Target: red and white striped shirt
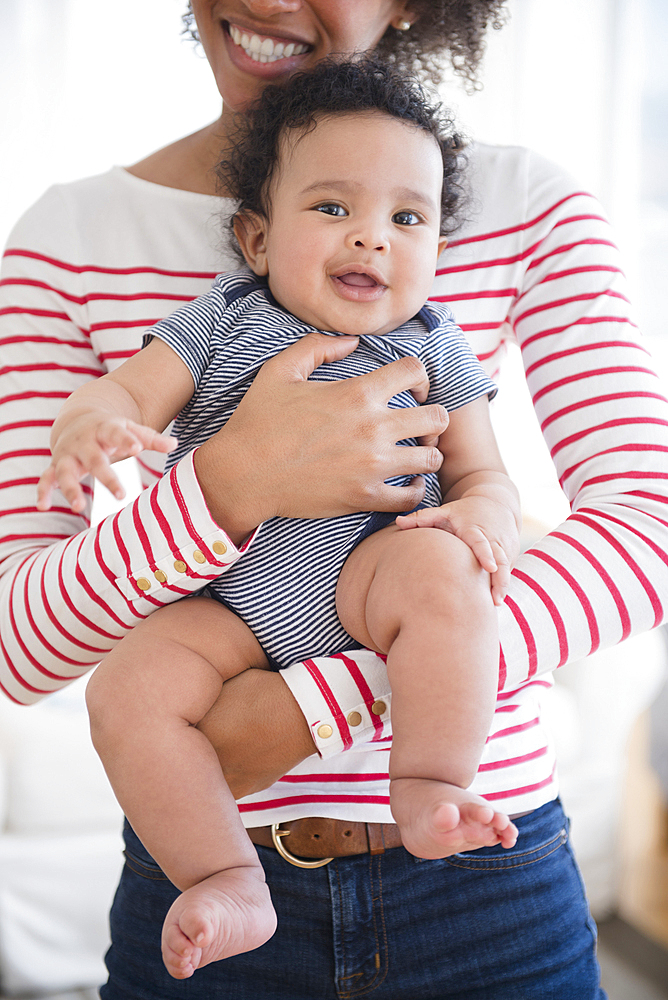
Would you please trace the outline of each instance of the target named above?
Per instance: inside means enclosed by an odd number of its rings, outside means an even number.
[[[519,558],[505,605],[500,609],[501,665],[497,711],[473,789],[513,813],[537,807],[556,795],[554,754],[540,722],[539,700],[555,667],[662,623],[668,598],[666,483],[668,479],[668,404],[630,314],[618,254],[598,204],[552,164],[523,149],[479,146],[470,153],[471,198],[467,221],[445,252],[434,283],[433,298],[448,302],[490,375],[497,373],[508,340],[520,343],[535,409],[573,513],[566,522]],[[35,485],[49,457],[48,430],[63,400],[77,385],[114,367],[138,348],[145,328],[208,288],[214,274],[237,265],[219,254],[219,214],[229,202],[147,183],[117,168],[102,176],[51,189],[17,225],[8,242],[0,284],[0,489],[3,528],[0,539],[0,689],[16,702],[31,703],[90,669],[136,622],[156,608],[194,591],[241,557],[209,514],[188,458],[163,479],[157,455],[141,456],[145,490],[135,502],[94,528],[63,504],[44,514],[35,511]],[[320,751],[268,790],[240,802],[247,826],[315,814],[371,821],[390,821],[387,782],[391,696],[382,658],[363,651],[298,664],[282,673],[305,713]]]

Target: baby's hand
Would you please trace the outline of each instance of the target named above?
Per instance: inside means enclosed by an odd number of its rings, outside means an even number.
[[[396,522],[400,528],[430,527],[439,528],[453,533],[471,548],[481,567],[489,573],[492,597],[495,605],[501,605],[507,593],[512,565],[519,552],[519,533],[512,510],[503,504],[482,495],[470,495],[438,507],[423,508],[408,515],[398,517]]]
[[[75,514],[84,511],[86,502],[80,483],[87,474],[91,474],[107,487],[118,500],[123,499],[125,493],[118,478],[111,469],[111,463],[136,455],[145,449],[168,453],[176,447],[176,438],[159,433],[151,428],[123,418],[99,417],[95,413],[88,412],[68,419],[52,443],[52,462],[42,475],[37,485],[37,510],[46,511],[51,507],[53,489],[58,485]]]

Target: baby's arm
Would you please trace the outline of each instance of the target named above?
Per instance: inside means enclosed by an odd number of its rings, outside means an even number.
[[[37,488],[37,509],[49,510],[53,488],[58,486],[75,513],[84,509],[85,500],[79,481],[91,473],[120,500],[125,495],[120,482],[111,469],[111,463],[137,454],[145,449],[169,453],[175,446],[175,439],[161,433],[190,398],[193,391],[193,379],[187,367],[174,351],[161,340],[154,338],[149,344],[114,371],[80,387],[67,399],[52,427],[51,438],[52,461],[40,478]]]
[[[445,503],[441,507],[424,508],[396,520],[400,528],[435,527],[452,532],[471,548],[481,566],[490,573],[493,600],[498,606],[503,602],[510,579],[510,569],[519,552],[520,507],[517,489],[507,475],[490,422],[488,398],[484,396],[451,412],[448,428],[439,438],[439,449],[445,458],[438,475]]]

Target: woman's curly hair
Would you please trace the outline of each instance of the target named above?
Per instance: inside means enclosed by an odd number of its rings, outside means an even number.
[[[235,116],[228,151],[217,167],[218,178],[224,191],[238,201],[237,215],[254,212],[266,219],[271,219],[271,184],[278,166],[282,138],[288,130],[294,130],[300,137],[311,132],[323,118],[349,113],[380,112],[432,135],[440,151],[443,163],[443,183],[441,199],[441,235],[447,235],[457,227],[456,214],[463,198],[459,180],[463,168],[462,143],[447,112],[439,104],[431,104],[418,81],[374,57],[345,62],[324,59],[313,71],[295,74],[282,86],[270,85],[265,87],[256,103]],[[234,217],[228,222],[233,233]]]
[[[416,18],[409,31],[401,31],[389,26],[374,52],[401,70],[408,70],[417,74],[423,79],[438,84],[442,78],[444,55],[449,58],[455,73],[467,81],[470,89],[477,87],[477,71],[484,52],[484,38],[488,26],[498,29],[503,25],[505,0],[411,0],[409,16]],[[183,15],[185,33],[198,40],[193,12],[189,0],[187,12]]]

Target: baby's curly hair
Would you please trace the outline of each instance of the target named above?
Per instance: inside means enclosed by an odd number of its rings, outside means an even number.
[[[239,203],[236,215],[227,223],[232,234],[235,216],[253,212],[266,219],[271,219],[270,188],[278,165],[282,138],[289,129],[301,135],[311,132],[323,118],[349,113],[380,112],[430,134],[440,150],[443,163],[440,234],[447,235],[457,227],[457,212],[462,202],[462,191],[459,181],[463,166],[463,145],[448,114],[440,106],[430,103],[424,90],[415,79],[398,71],[375,57],[347,62],[323,61],[312,71],[293,75],[283,86],[267,85],[255,104],[236,115],[230,135],[230,147],[216,169],[222,189]],[[240,252],[234,240],[235,252]]]
[[[467,81],[469,90],[478,87],[477,71],[484,52],[484,39],[488,26],[498,30],[505,22],[505,0],[411,0],[409,15],[414,20],[409,31],[401,31],[389,26],[374,52],[401,70],[415,72],[422,79],[438,84],[442,78],[444,55],[449,58],[455,73]],[[187,12],[183,15],[184,33],[198,41],[193,12],[189,0]]]

